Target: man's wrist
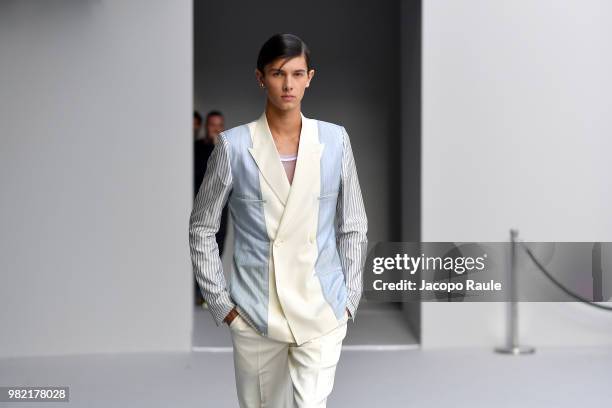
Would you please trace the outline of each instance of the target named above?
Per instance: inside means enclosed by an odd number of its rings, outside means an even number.
[[[235,307],[233,308],[232,308],[226,317],[225,317],[223,321],[227,324],[230,325],[233,320],[238,314],[238,313]]]

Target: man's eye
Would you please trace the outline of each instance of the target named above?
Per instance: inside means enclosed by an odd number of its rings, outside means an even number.
[[[297,72],[299,73],[295,73],[295,76],[303,76],[303,73],[301,72]]]
[[[275,76],[273,77],[277,77],[281,74],[279,72],[275,72],[271,75]]]

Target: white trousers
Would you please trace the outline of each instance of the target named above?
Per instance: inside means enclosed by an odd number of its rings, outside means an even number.
[[[340,356],[342,343],[347,333],[347,316],[336,329],[324,335],[298,346],[294,343],[289,343],[273,340],[259,334],[239,315],[233,319],[230,326],[233,348],[236,384],[240,408],[324,408],[333,387],[336,368]]]

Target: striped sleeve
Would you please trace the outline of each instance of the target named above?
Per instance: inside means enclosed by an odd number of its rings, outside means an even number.
[[[220,226],[222,212],[232,187],[232,178],[228,146],[225,138],[222,133],[209,158],[204,178],[194,202],[190,218],[189,237],[191,259],[195,276],[204,298],[208,304],[217,326],[223,323],[223,320],[235,305],[231,299],[227,289],[218,247],[215,236]]]
[[[343,143],[343,150],[341,176],[341,184],[336,211],[337,246],[345,278],[348,296],[347,305],[352,319],[354,322],[356,310],[360,301],[362,292],[362,273],[367,253],[367,219],[364,206],[355,163],[349,137],[344,127],[342,127]]]

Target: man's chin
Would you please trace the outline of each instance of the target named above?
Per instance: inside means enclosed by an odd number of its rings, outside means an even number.
[[[278,105],[277,106],[279,110],[287,112],[292,111],[296,109],[300,106],[299,102],[282,102]]]
[[[288,112],[301,109],[300,108],[300,100],[290,101],[290,102],[279,100],[268,98],[268,103],[274,106],[275,110],[282,112]]]

